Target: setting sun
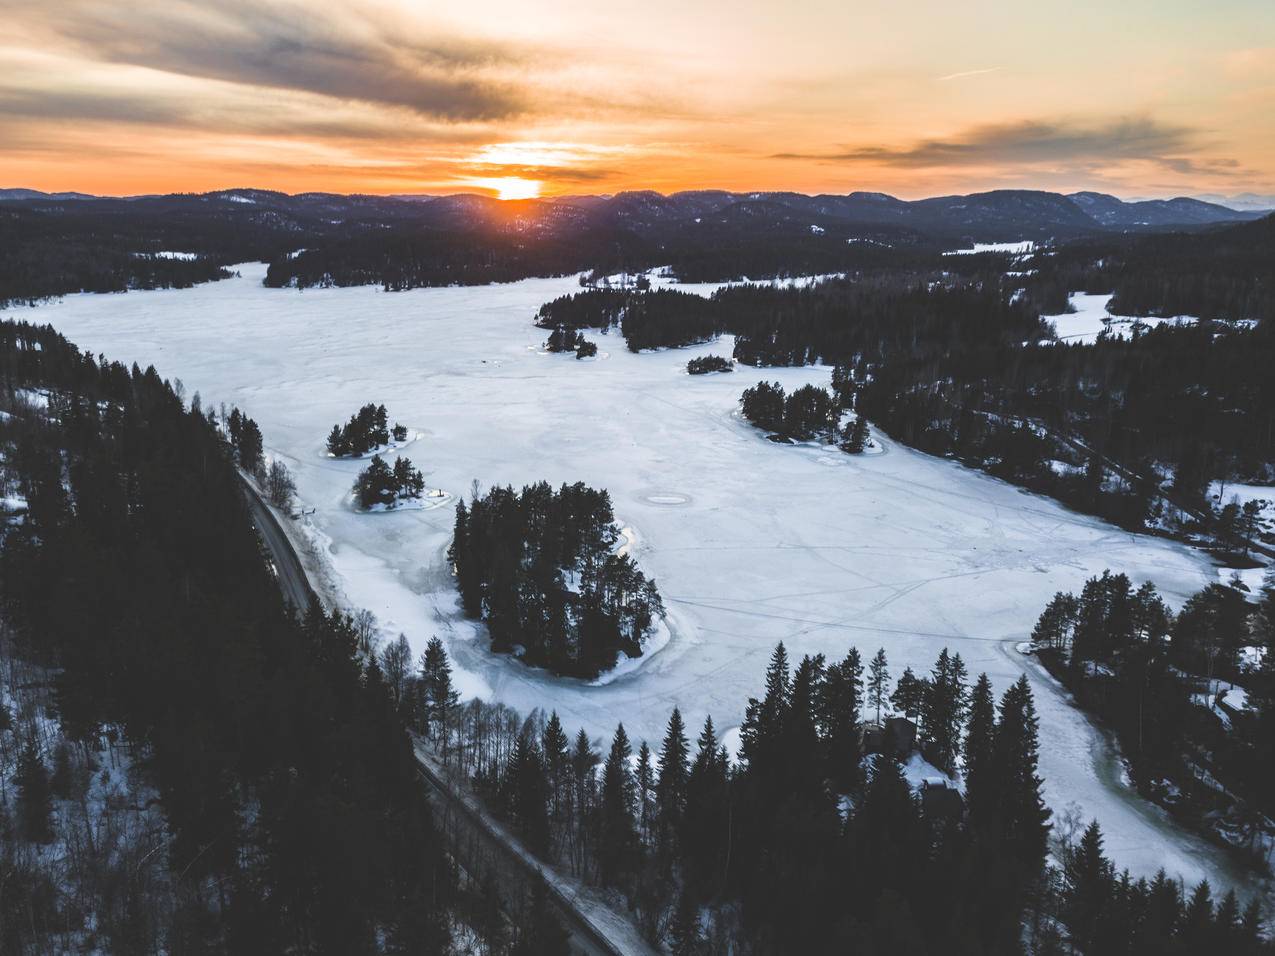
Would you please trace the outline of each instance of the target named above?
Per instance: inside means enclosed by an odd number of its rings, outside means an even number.
[[[468,180],[467,184],[496,192],[497,199],[504,200],[521,200],[538,198],[541,192],[542,182],[538,180],[532,180],[511,176],[509,177],[477,178]]]

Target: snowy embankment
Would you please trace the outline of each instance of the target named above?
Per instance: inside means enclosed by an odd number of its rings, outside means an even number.
[[[37,314],[81,346],[127,362],[153,363],[211,401],[233,401],[259,421],[270,451],[287,460],[309,515],[302,526],[348,605],[374,610],[387,636],[405,632],[417,654],[435,633],[448,644],[461,693],[499,699],[522,711],[557,709],[565,725],[608,737],[621,718],[633,738],[657,744],[674,703],[694,730],[710,713],[721,730],[739,726],[748,696],[759,694],[771,649],[782,639],[793,656],[820,653],[839,660],[853,643],[867,656],[884,646],[895,678],[907,666],[925,674],[944,645],[961,654],[973,676],[986,670],[998,694],[1026,670],[1037,696],[1047,801],[1059,814],[1072,802],[1100,820],[1116,863],[1142,875],[1159,868],[1226,887],[1234,878],[1216,849],[1189,837],[1121,788],[1104,737],[1011,646],[1026,637],[1047,600],[1109,567],[1155,583],[1175,605],[1217,577],[1205,557],[1169,540],[1133,535],[977,472],[889,443],[889,454],[849,456],[832,446],[775,446],[733,415],[741,390],[765,378],[791,389],[810,382],[829,385],[830,368],[738,368],[731,376],[686,376],[688,358],[732,352],[731,338],[681,350],[636,354],[614,346],[606,363],[546,362],[535,353],[545,334],[531,322],[540,304],[580,288],[574,277],[387,294],[375,288],[274,290],[261,287],[264,265],[246,265],[237,278],[183,290],[71,296]],[[489,651],[483,628],[461,616],[445,555],[453,524],[452,507],[368,517],[343,505],[361,463],[328,459],[314,453],[330,428],[373,393],[407,421],[429,425],[413,454],[432,485],[468,495],[470,485],[584,482],[608,490],[626,525],[640,530],[639,565],[658,584],[672,622],[668,644],[602,685],[560,679]]]

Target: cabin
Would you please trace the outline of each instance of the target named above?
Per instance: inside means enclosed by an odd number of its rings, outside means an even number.
[[[929,820],[935,822],[950,822],[959,820],[964,814],[964,802],[961,793],[948,778],[941,776],[923,778],[918,792],[920,796],[923,814]]]
[[[906,757],[915,748],[917,729],[916,723],[905,717],[888,717],[883,723],[867,722],[863,725],[861,745],[861,749],[864,754],[882,753],[901,758]]]

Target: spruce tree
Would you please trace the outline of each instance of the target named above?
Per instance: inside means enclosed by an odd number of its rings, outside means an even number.
[[[23,837],[28,841],[41,844],[50,842],[53,838],[51,823],[52,807],[52,796],[48,773],[37,749],[33,731],[28,737],[19,758],[15,779],[17,787],[18,814]]]
[[[965,760],[964,767],[967,801],[972,819],[984,824],[991,819],[997,802],[996,784],[993,767],[995,742],[995,705],[990,681],[985,673],[979,676],[972,693],[964,747]]]
[[[600,874],[604,884],[615,885],[630,872],[635,861],[637,834],[635,829],[636,787],[629,763],[632,752],[623,724],[618,724],[603,771],[598,809],[599,835],[597,852]]]
[[[689,744],[680,710],[675,706],[670,717],[658,760],[659,773],[656,786],[657,843],[662,853],[671,856],[676,838],[685,812],[689,771]]]
[[[1083,952],[1087,952],[1098,936],[1101,921],[1110,898],[1113,877],[1110,864],[1104,856],[1102,835],[1098,823],[1094,819],[1086,830],[1081,840],[1064,862],[1064,913],[1071,936],[1081,944]]]
[[[860,715],[863,686],[863,671],[858,649],[851,648],[843,661],[828,668],[824,681],[820,707],[825,745],[825,759],[829,777],[835,790],[840,793],[856,792],[861,784],[861,724]]]
[[[868,704],[875,709],[875,720],[879,725],[881,718],[881,711],[887,699],[889,680],[889,674],[887,660],[884,648],[879,648],[871,662],[866,686],[867,690]]]
[[[926,681],[917,678],[909,665],[899,679],[891,699],[891,703],[895,710],[901,712],[910,719],[916,720],[920,717],[923,708],[926,690]]]

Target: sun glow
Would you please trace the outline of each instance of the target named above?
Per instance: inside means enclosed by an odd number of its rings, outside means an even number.
[[[538,198],[541,193],[542,181],[512,176],[507,177],[474,178],[466,181],[468,185],[495,192],[498,199],[503,200],[521,200]]]

